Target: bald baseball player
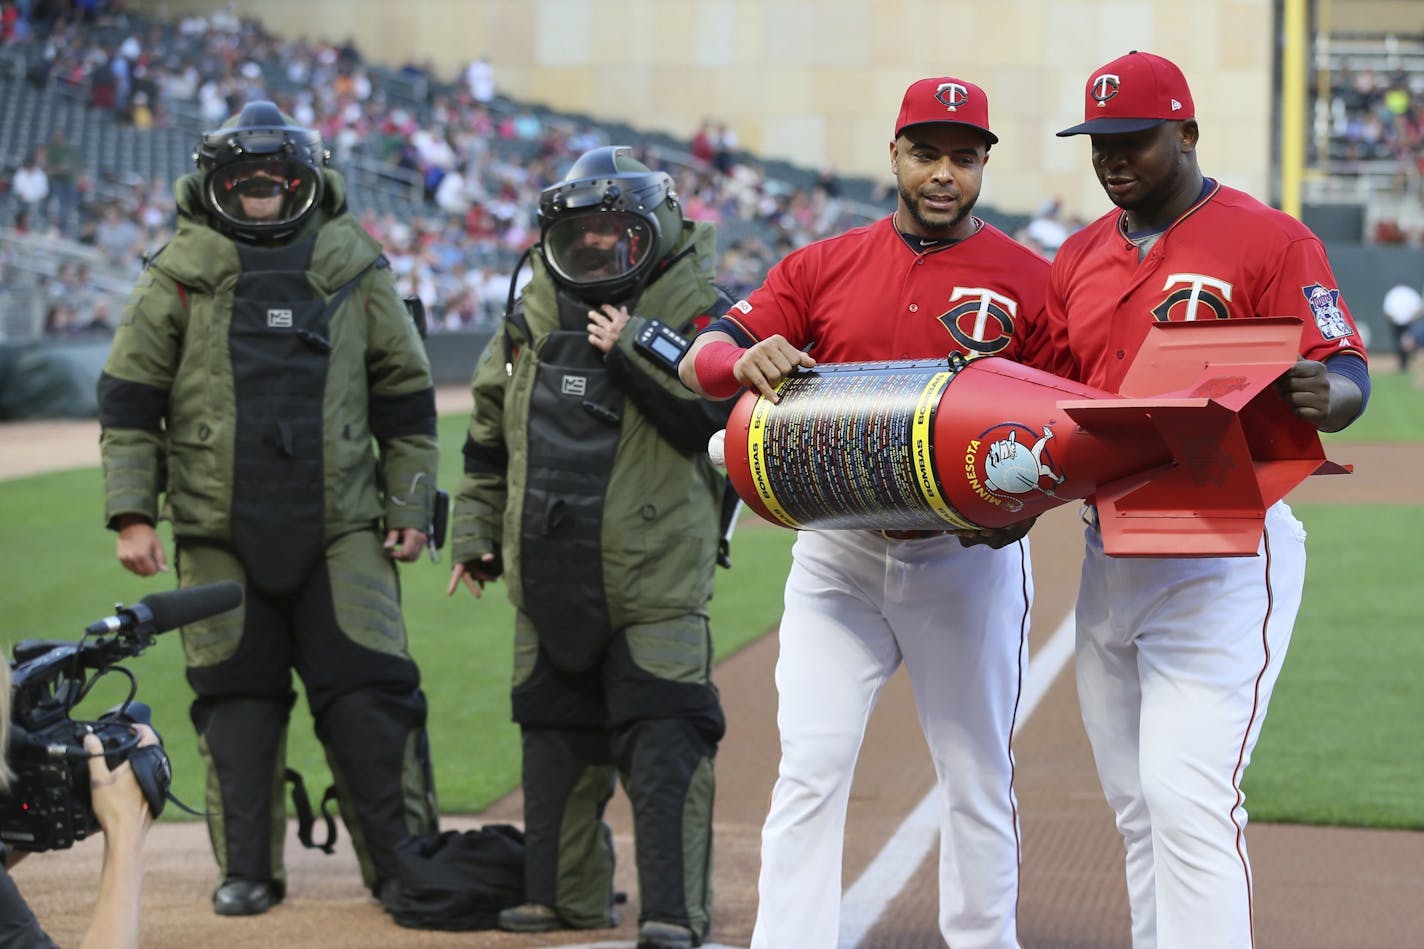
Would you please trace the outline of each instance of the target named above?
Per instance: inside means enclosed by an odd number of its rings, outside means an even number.
[[[1264,535],[1256,555],[1242,558],[1114,558],[1105,557],[1092,506],[1085,507],[1086,551],[1077,606],[1076,672],[1081,711],[1103,789],[1124,839],[1133,942],[1135,948],[1203,946],[1231,949],[1253,946],[1252,877],[1244,836],[1247,819],[1240,787],[1289,644],[1305,581],[1305,531],[1283,501],[1266,512]],[[1065,241],[1052,265],[1048,310],[1071,355],[1068,377],[1115,392],[1152,322],[1294,316],[1303,320],[1299,360],[1276,385],[1297,416],[1328,432],[1343,429],[1362,411],[1370,389],[1364,347],[1319,240],[1298,221],[1202,174],[1195,154],[1200,134],[1188,82],[1175,64],[1157,55],[1133,51],[1092,72],[1085,89],[1085,121],[1057,134],[1090,136],[1092,168],[1115,209]]]
[[[776,671],[781,760],[763,835],[754,949],[833,949],[837,945],[842,885],[843,834],[852,775],[867,721],[885,682],[904,661],[938,779],[940,835],[940,930],[951,947],[1015,947],[1020,852],[1011,736],[1024,673],[1032,590],[1026,522],[1011,528],[957,537],[943,532],[800,531],[786,588]],[[696,339],[679,368],[686,385],[714,399],[728,399],[746,386],[775,399],[775,386],[798,368],[828,362],[999,355],[1035,363],[1054,349],[1043,333],[1047,261],[972,214],[994,136],[983,89],[965,80],[942,76],[916,81],[905,92],[888,151],[900,198],[892,216],[799,249],[772,268],[763,284]]]

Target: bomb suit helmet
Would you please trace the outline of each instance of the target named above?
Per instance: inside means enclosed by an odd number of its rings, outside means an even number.
[[[630,146],[608,146],[592,150],[579,157],[561,182],[542,191],[538,211],[541,235],[541,252],[552,277],[575,297],[592,305],[634,299],[680,242],[683,216],[670,175],[653,171],[633,157]]]
[[[201,190],[203,204],[217,229],[235,239],[257,244],[278,242],[293,235],[320,204],[323,194],[323,169],[330,157],[318,131],[300,127],[268,100],[251,101],[219,128],[204,134],[193,157],[202,175]]]

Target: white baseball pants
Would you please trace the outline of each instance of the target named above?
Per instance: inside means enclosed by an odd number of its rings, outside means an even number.
[[[984,547],[964,548],[951,536],[898,540],[868,531],[803,531],[795,543],[779,637],[780,652],[776,670],[782,759],[763,833],[758,909],[752,949],[835,949],[838,938],[844,829],[853,770],[871,711],[885,682],[904,660],[937,776],[941,807],[940,858],[940,929],[954,949],[1015,948],[1020,849],[1010,741],[1026,662],[1032,586],[1027,540],[996,551]]]
[[[1306,560],[1303,528],[1283,502],[1267,511],[1265,534],[1256,556],[1241,558],[1112,558],[1104,555],[1098,531],[1090,526],[1077,609],[1076,676],[1082,714],[1104,791],[1126,845],[1126,872],[1135,949],[1249,949],[1252,945],[1252,877],[1244,836],[1247,818],[1240,786],[1284,659],[1302,595]]]

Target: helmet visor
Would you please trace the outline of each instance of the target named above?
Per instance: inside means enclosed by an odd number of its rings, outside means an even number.
[[[596,210],[588,213],[566,215],[550,223],[543,234],[544,256],[557,277],[567,284],[578,287],[595,286],[623,279],[639,272],[651,263],[657,247],[657,235],[652,221],[637,214],[614,210]]]
[[[210,209],[234,224],[275,229],[290,225],[302,219],[311,209],[318,196],[317,172],[309,166],[298,162],[273,158],[255,159],[227,163],[209,173],[207,186]]]

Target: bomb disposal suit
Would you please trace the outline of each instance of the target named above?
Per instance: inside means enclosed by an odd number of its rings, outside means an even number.
[[[482,582],[503,573],[516,610],[512,715],[522,729],[528,900],[558,915],[542,928],[594,928],[612,925],[613,851],[603,811],[620,775],[634,812],[642,923],[653,921],[690,929],[699,940],[709,925],[713,754],[725,728],[719,698],[710,680],[712,653],[708,617],[725,479],[706,457],[707,438],[725,425],[727,408],[703,401],[680,384],[675,363],[700,318],[731,303],[713,286],[715,233],[711,224],[684,222],[667,174],[651,172],[620,146],[591,151],[540,198],[541,244],[532,256],[533,277],[479,362],[473,380],[474,405],[453,519],[452,556]],[[594,344],[590,322],[605,303],[633,312],[605,353]]]
[[[297,128],[270,103],[257,102],[201,141],[198,172],[175,183],[180,215],[176,234],[141,275],[126,308],[99,386],[107,524],[154,523],[160,515],[172,524],[181,587],[234,578],[246,588],[243,607],[182,629],[199,748],[208,766],[207,801],[211,839],[222,874],[214,909],[229,916],[263,912],[285,892],[283,790],[286,727],[294,696],[289,669],[301,675],[366,884],[378,893],[395,875],[393,847],[403,836],[435,829],[436,819],[425,732],[426,706],[403,627],[394,557],[406,554],[431,531],[437,463],[433,385],[424,348],[377,245],[346,211],[343,178],[327,168],[319,134]],[[382,534],[404,539],[399,549],[383,549]]]

